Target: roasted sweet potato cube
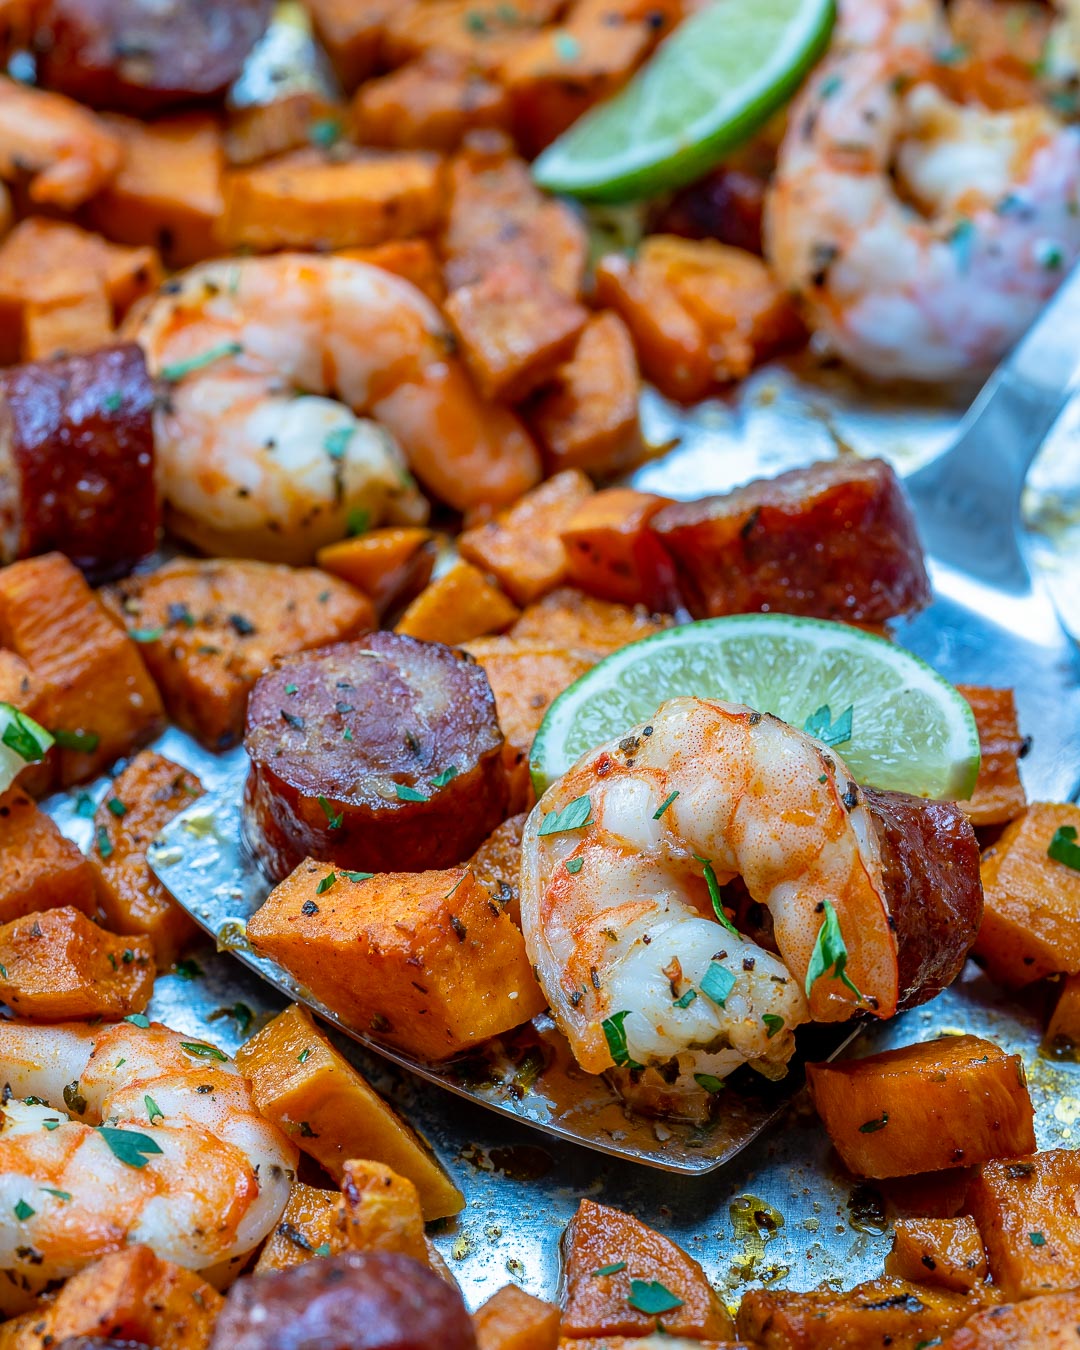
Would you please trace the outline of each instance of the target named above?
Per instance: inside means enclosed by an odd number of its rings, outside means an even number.
[[[730,1314],[709,1283],[700,1265],[679,1247],[632,1216],[584,1198],[564,1238],[564,1290],[562,1334],[569,1337],[621,1335],[642,1336],[662,1330],[670,1336],[686,1336],[696,1339],[723,1339],[734,1335]],[[638,1287],[659,1284],[680,1304],[659,1315],[640,1311],[634,1306]]]
[[[804,1293],[768,1289],[752,1290],[744,1294],[736,1321],[739,1336],[764,1350],[836,1350],[843,1348],[890,1346],[892,1350],[912,1350],[939,1342],[989,1301],[888,1277],[861,1284],[849,1292],[817,1290]]]
[[[466,562],[459,562],[429,584],[409,605],[396,626],[395,631],[420,639],[458,645],[483,635],[504,630],[514,623],[520,612],[515,604],[476,567]]]
[[[36,720],[40,720],[40,703],[44,687],[27,662],[12,651],[0,648],[0,702],[10,704],[27,713]],[[56,749],[51,749],[41,762],[27,765],[15,781],[28,793],[35,796],[43,795],[51,789],[55,776]]]
[[[990,1159],[1031,1151],[1034,1147],[1033,1112],[1021,1058],[1004,1052],[991,1042],[972,1036],[949,1036],[860,1059],[807,1066],[808,1080],[815,1106],[844,1164],[856,1175],[875,1178],[895,1177],[982,1163]]]
[[[348,1244],[343,1223],[343,1201],[339,1192],[319,1188],[297,1181],[292,1186],[287,1204],[279,1222],[267,1239],[254,1269],[256,1274],[282,1269],[305,1262],[317,1254],[332,1255],[347,1249]]]
[[[54,1299],[20,1320],[23,1326],[3,1350],[46,1350],[74,1338],[101,1338],[101,1342],[123,1342],[154,1347],[158,1350],[206,1350],[225,1299],[195,1273],[157,1257],[149,1246],[134,1245],[100,1259],[70,1278]]]
[[[1008,1299],[1027,1298],[1043,1293],[1063,1291],[1080,1285],[1080,1226],[1076,1223],[1080,1207],[1080,1152],[1070,1149],[1055,1149],[987,1162],[971,1185],[965,1206],[980,1229],[992,1280]]]
[[[0,797],[0,922],[6,924],[23,916],[64,906],[73,907],[88,915],[93,913],[96,903],[94,867],[73,842],[62,835],[53,821],[18,787],[12,787]]]
[[[43,687],[38,719],[56,736],[58,785],[64,787],[94,776],[120,756],[128,754],[157,734],[164,724],[164,709],[138,648],[118,626],[76,568],[63,555],[52,553],[17,562],[0,571],[0,642],[28,662]]]
[[[27,301],[23,309],[23,336],[21,346],[22,356],[27,361],[39,361],[70,354],[91,352],[109,343],[113,333],[112,310],[102,277],[87,276],[81,290],[53,298]]]
[[[250,1081],[257,1108],[341,1183],[347,1159],[366,1158],[389,1167],[416,1186],[425,1220],[449,1217],[464,1207],[463,1197],[424,1142],[398,1114],[368,1084],[360,1073],[337,1051],[303,1008],[294,1004],[272,1020],[237,1052],[236,1063]]]
[[[593,652],[598,657],[663,630],[671,622],[649,614],[642,606],[630,607],[594,598],[570,587],[561,587],[525,608],[508,635],[514,639],[535,641],[551,645]]]
[[[548,386],[538,394],[528,410],[528,420],[554,469],[577,468],[602,479],[631,469],[645,456],[639,417],[640,380],[632,340],[621,318],[610,309],[589,319],[570,357],[555,371]]]
[[[441,265],[430,242],[426,239],[405,239],[392,241],[371,247],[341,250],[339,255],[380,267],[412,283],[437,305],[441,305],[446,295]]]
[[[883,461],[846,458],[786,472],[773,479],[755,481],[725,495],[672,504],[656,514],[651,524],[677,565],[680,587],[698,618],[769,610],[858,623],[880,623],[923,606],[931,594],[913,514],[894,471]]]
[[[383,31],[390,16],[416,7],[415,0],[307,0],[317,36],[329,55],[339,79],[348,92],[375,70],[380,61]]]
[[[439,1060],[528,1021],[547,1005],[531,971],[521,935],[506,914],[494,910],[488,893],[464,867],[424,873],[382,874],[360,882],[310,858],[276,888],[248,923],[247,934],[256,951],[279,962],[318,998],[357,1028],[423,1059]]]
[[[1010,987],[1020,987],[1052,973],[1080,973],[1080,870],[1049,855],[1056,838],[1063,857],[1080,832],[1080,808],[1075,805],[1034,803],[1007,827],[996,843],[983,854],[982,879],[985,899],[982,925],[974,949],[995,981]]]
[[[679,602],[673,562],[649,524],[653,517],[669,503],[670,499],[624,487],[614,487],[600,491],[583,501],[564,524],[560,537],[566,552],[568,580],[589,594],[605,600],[631,605],[643,604],[654,611],[673,612]]]
[[[344,1202],[343,1219],[349,1247],[357,1250],[398,1252],[427,1265],[423,1216],[417,1191],[412,1182],[380,1163],[352,1159],[345,1161],[341,1189]]]
[[[443,55],[412,62],[388,74],[362,84],[352,103],[352,125],[357,144],[399,149],[430,149],[449,151],[456,149],[467,132],[477,128],[508,127],[511,112],[505,88],[470,68],[464,60]]]
[[[579,218],[563,203],[542,194],[533,181],[527,163],[509,153],[497,137],[487,136],[480,144],[475,137],[450,163],[448,174],[449,205],[441,243],[447,285],[450,291],[482,280],[491,269],[510,258],[539,273],[567,297],[580,297],[588,252],[587,231]]]
[[[75,908],[69,905],[15,920],[0,927],[0,998],[17,1016],[33,1021],[52,1022],[100,1017],[114,1020],[145,1009],[151,996],[155,971],[152,943],[145,937],[118,937],[101,928]]]
[[[437,156],[424,152],[373,152],[352,159],[328,161],[319,151],[298,151],[274,161],[224,175],[225,212],[219,228],[220,242],[228,247],[270,250],[279,248],[334,249],[375,245],[433,231],[439,223],[442,197],[441,165]]]
[[[197,113],[147,122],[128,117],[108,116],[103,120],[124,147],[124,159],[114,180],[86,208],[90,222],[113,240],[130,245],[153,245],[171,267],[186,266],[218,254],[215,234],[225,209],[222,188],[224,157],[221,130],[215,117]]]
[[[1044,1040],[1044,1048],[1051,1058],[1080,1063],[1080,975],[1071,975],[1062,982],[1061,990],[1049,1022]]]
[[[452,291],[443,306],[456,336],[460,351],[480,393],[487,399],[516,402],[553,376],[562,362],[572,354],[588,318],[587,311],[576,301],[563,294],[533,267],[509,259],[489,270],[482,279]]]
[[[1005,824],[1016,818],[1028,803],[1018,768],[1019,760],[1025,752],[1026,741],[1019,733],[1014,693],[1010,690],[960,685],[958,689],[972,707],[978,729],[982,759],[977,782],[970,801],[960,804],[974,826]]]
[[[167,968],[196,934],[196,925],[174,901],[146,863],[146,850],[164,825],[203,794],[198,777],[157,753],[145,751],[136,756],[113,782],[111,791],[96,812],[94,852],[97,860],[99,901],[109,927],[120,934],[147,934],[152,942],[158,968]]]
[[[231,110],[224,138],[224,157],[230,166],[247,166],[313,144],[326,147],[337,143],[344,129],[345,111],[341,104],[330,100],[315,90],[298,88],[265,104],[258,104]]]
[[[894,1226],[894,1245],[885,1262],[885,1275],[920,1283],[925,1283],[960,1292],[972,1289],[987,1279],[987,1264],[981,1236],[977,1226],[968,1215],[956,1218],[919,1218],[897,1219]]]
[[[525,812],[511,817],[496,829],[469,860],[469,867],[479,883],[488,890],[494,901],[509,914],[515,925],[520,926],[520,904],[519,881],[523,830],[527,816]]]
[[[593,491],[590,481],[578,470],[567,470],[546,481],[486,523],[465,531],[457,540],[462,556],[494,575],[512,598],[520,604],[528,604],[560,584],[565,577],[566,557],[559,533],[574,511]]]
[[[606,1336],[598,1338],[560,1338],[558,1344],[559,1350],[677,1350],[748,1350],[752,1349],[743,1341],[679,1338],[670,1338],[662,1333],[653,1336],[641,1337]]]
[[[521,44],[530,31],[553,19],[564,0],[517,0],[512,4],[484,4],[479,8],[470,0],[424,0],[423,3],[396,8],[392,19],[387,23],[384,36],[384,56],[391,66],[431,53],[457,56],[479,70],[494,71],[505,56]]]
[[[438,552],[430,531],[422,527],[387,527],[370,531],[358,537],[325,547],[317,552],[317,563],[322,569],[352,584],[370,598],[379,616],[411,599],[428,584]]]
[[[954,1333],[946,1343],[948,1350],[1072,1350],[1077,1340],[1077,1328],[1080,1324],[1080,1289],[1064,1293],[1044,1295],[1013,1304],[996,1305],[979,1311]]]
[[[314,568],[297,568],[253,561],[176,559],[150,573],[129,577],[110,593],[111,602],[130,630],[144,636],[141,650],[161,690],[172,719],[210,749],[220,750],[239,742],[249,693],[255,681],[274,656],[294,653],[363,634],[376,625],[372,604],[353,587]]]
[[[498,1290],[472,1315],[479,1350],[557,1350],[559,1336],[560,1312],[558,1308],[527,1293],[515,1284],[509,1284]]]

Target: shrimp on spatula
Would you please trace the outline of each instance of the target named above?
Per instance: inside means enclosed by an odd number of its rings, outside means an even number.
[[[769,1078],[782,1077],[795,1047],[794,1030],[805,1022],[841,1022],[861,1013],[883,1018],[934,995],[958,974],[982,914],[977,844],[959,807],[858,786],[836,751],[774,717],[731,703],[682,696],[665,702],[650,722],[586,755],[545,793],[528,820],[524,837],[520,915],[529,953],[552,1010],[582,1068],[596,1074],[615,1067],[659,1070],[675,1098],[716,1090],[720,1080],[745,1062]],[[724,886],[738,878],[769,918],[751,938],[733,923]]]

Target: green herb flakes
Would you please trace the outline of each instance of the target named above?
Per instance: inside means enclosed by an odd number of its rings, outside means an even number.
[[[147,629],[132,629],[128,631],[129,637],[138,644],[151,644],[160,641],[164,633],[164,629],[161,626]]]
[[[888,1113],[883,1111],[880,1118],[876,1118],[866,1121],[858,1127],[860,1133],[867,1134],[875,1133],[885,1128],[888,1123]]]
[[[727,915],[723,906],[720,888],[714,867],[711,861],[699,855],[693,855],[695,860],[703,864],[703,874],[717,919],[732,935],[739,936],[738,931]]]
[[[320,795],[317,800],[327,819],[329,829],[334,830],[341,828],[343,819],[343,811],[335,814],[332,806],[326,797]]]
[[[1032,1246],[1037,1247],[1041,1247],[1046,1245],[1046,1240],[1043,1232],[1029,1232],[1029,1240]]]
[[[100,737],[96,732],[90,732],[79,729],[73,730],[62,728],[55,728],[52,733],[54,739],[59,748],[85,753],[92,753],[99,747]]]
[[[458,775],[459,771],[456,765],[451,765],[432,779],[431,780],[432,787],[441,788],[445,786],[454,779]]]
[[[566,861],[566,871],[573,876],[580,872],[583,866],[584,859],[581,857],[574,857]]]
[[[311,1047],[305,1047],[297,1056],[297,1061],[302,1064],[305,1063],[311,1054]]]
[[[316,894],[321,895],[326,893],[337,881],[337,873],[332,871],[320,880],[316,888]]]
[[[602,1026],[609,1051],[616,1066],[636,1068],[641,1066],[631,1059],[628,1052],[624,1024],[626,1018],[629,1014],[629,1009],[614,1014],[602,1022]]]
[[[680,794],[679,790],[673,790],[665,799],[657,810],[653,815],[653,820],[659,820],[679,796]]]
[[[374,874],[356,871],[344,871],[342,874],[350,881],[356,883],[362,882],[373,878]]]
[[[724,1085],[723,1080],[713,1075],[704,1073],[694,1075],[695,1082],[706,1091],[714,1095],[724,1090]]]
[[[204,352],[188,359],[164,366],[160,372],[160,377],[166,382],[175,383],[189,374],[202,369],[222,359],[240,354],[244,348],[240,342],[228,341],[216,345]]]
[[[62,1202],[69,1202],[72,1198],[72,1194],[66,1191],[42,1185],[39,1189],[51,1195]]]
[[[164,1116],[160,1109],[152,1097],[148,1093],[144,1097],[144,1104],[150,1122],[152,1126],[156,1120],[164,1121]]]
[[[627,1268],[627,1264],[624,1260],[603,1266],[596,1269],[591,1272],[591,1277],[600,1277],[607,1276],[619,1273]]]
[[[121,818],[127,814],[128,808],[120,799],[114,796],[107,801],[107,809],[116,817]]]
[[[324,438],[323,446],[328,456],[335,461],[341,461],[345,456],[350,442],[355,432],[355,427],[349,426],[339,426],[328,432]]]
[[[702,993],[718,1006],[723,1008],[736,982],[736,978],[734,974],[718,962],[712,961],[709,966],[699,986]]]
[[[824,919],[816,939],[805,981],[805,991],[808,998],[816,981],[827,975],[839,980],[856,995],[857,1000],[863,1001],[863,996],[846,972],[848,955],[834,905],[830,900],[823,901]]]
[[[829,705],[823,705],[807,718],[803,730],[829,746],[838,746],[851,740],[853,727],[853,705],[849,705],[833,724]]]
[[[142,1029],[147,1029],[150,1025],[148,1017],[143,1014],[131,1014],[122,1019]]]
[[[1073,870],[1080,871],[1080,846],[1077,842],[1078,832],[1076,826],[1067,825],[1057,828],[1047,850],[1047,856],[1052,860],[1068,867]]]
[[[216,1060],[222,1062],[228,1062],[228,1057],[221,1050],[214,1046],[199,1042],[185,1042],[180,1042],[181,1048],[191,1055],[200,1058]]]
[[[92,797],[88,792],[82,791],[77,796],[75,808],[75,814],[79,817],[85,819],[92,819],[95,813],[95,804]]]
[[[24,1222],[36,1214],[36,1210],[29,1205],[26,1201],[20,1198],[14,1207],[14,1213],[17,1221]]]
[[[101,825],[96,828],[95,837],[96,848],[99,855],[103,860],[107,860],[113,853],[114,849],[105,825]]]
[[[648,1315],[659,1315],[673,1311],[683,1306],[683,1302],[659,1281],[650,1281],[632,1280],[628,1303],[635,1310]]]
[[[176,975],[183,980],[194,980],[200,978],[204,975],[204,971],[197,961],[191,958],[186,958],[176,962],[174,969]]]
[[[546,813],[537,831],[539,837],[576,830],[591,824],[591,801],[587,794],[573,800],[561,811],[553,811]]]
[[[96,1130],[102,1137],[116,1158],[123,1164],[139,1169],[146,1166],[149,1156],[162,1154],[163,1150],[152,1137],[129,1130],[106,1126],[97,1126]]]
[[[762,1015],[762,1021],[767,1030],[767,1039],[771,1039],[783,1029],[785,1025],[785,1019],[777,1014],[767,1013]]]
[[[400,800],[406,802],[426,802],[430,800],[428,796],[405,784],[395,783],[394,785],[396,797]]]

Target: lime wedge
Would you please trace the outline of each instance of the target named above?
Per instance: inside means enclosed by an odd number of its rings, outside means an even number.
[[[565,690],[550,706],[533,745],[531,767],[538,795],[586,752],[649,719],[664,700],[681,694],[724,699],[772,713],[832,744],[860,783],[932,798],[955,800],[970,797],[980,765],[979,739],[972,710],[960,693],[919,658],[890,642],[842,624],[778,614],[755,614],[707,620],[670,629],[614,652]]]
[[[717,0],[682,23],[619,94],[586,114],[539,156],[534,165],[535,181],[551,191],[598,200],[617,201],[654,194],[692,182],[750,136],[789,99],[826,46],[835,17],[835,0]]]

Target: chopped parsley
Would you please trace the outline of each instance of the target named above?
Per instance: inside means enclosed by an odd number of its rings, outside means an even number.
[[[866,1121],[858,1127],[860,1133],[869,1134],[877,1132],[883,1129],[887,1126],[889,1117],[887,1112],[883,1111],[880,1118],[876,1118]]]
[[[454,779],[458,775],[459,771],[456,765],[450,765],[431,780],[432,787],[441,788],[445,786]]]
[[[95,805],[92,797],[88,792],[82,791],[77,796],[75,808],[75,814],[81,818],[86,819],[91,819],[95,813]]]
[[[188,359],[164,366],[160,373],[162,379],[170,383],[175,383],[189,374],[204,368],[223,358],[237,355],[243,351],[242,343],[234,341],[228,341],[216,345],[204,352]]]
[[[131,1014],[122,1019],[142,1029],[148,1029],[150,1024],[148,1017],[144,1014]]]
[[[118,798],[114,796],[107,801],[107,809],[115,816],[119,818],[127,814],[128,807]]]
[[[355,428],[350,426],[341,426],[333,429],[325,435],[323,444],[327,454],[333,461],[339,461],[343,459],[347,451],[348,446],[355,432]]]
[[[833,723],[830,706],[826,704],[820,707],[805,720],[803,731],[828,745],[834,747],[850,741],[853,728],[853,705],[849,705]]]
[[[395,792],[398,799],[405,802],[427,802],[430,798],[407,784],[394,783]]]
[[[334,118],[325,118],[314,122],[309,126],[308,137],[311,143],[321,149],[330,149],[341,137],[343,133],[341,122]]]
[[[164,1121],[164,1115],[152,1097],[148,1093],[144,1097],[144,1104],[150,1122],[152,1126],[156,1120]]]
[[[706,882],[717,919],[728,931],[737,936],[738,931],[727,915],[724,909],[719,884],[712,861],[698,855],[693,855],[695,860],[703,864],[703,875]]]
[[[320,795],[317,799],[319,805],[327,817],[329,829],[333,830],[341,828],[343,817],[343,811],[335,814],[332,806],[325,796]]]
[[[103,409],[107,412],[116,412],[122,407],[123,401],[122,393],[118,391],[113,391],[106,395],[102,402]]]
[[[88,732],[80,729],[72,730],[61,728],[55,728],[52,733],[54,739],[57,745],[64,749],[80,752],[91,753],[97,749],[100,742],[100,736],[95,732]]]
[[[626,1018],[629,1014],[629,1009],[614,1014],[601,1023],[611,1056],[617,1066],[636,1068],[641,1066],[631,1059],[628,1052],[624,1024]]]
[[[700,991],[719,1007],[723,1008],[730,993],[736,982],[735,975],[718,962],[712,961],[700,983]]]
[[[581,56],[581,45],[578,39],[566,32],[557,32],[554,38],[554,47],[560,61],[571,62]]]
[[[164,1152],[156,1141],[149,1136],[132,1131],[103,1125],[96,1128],[116,1158],[122,1163],[137,1169],[145,1168],[149,1156]]]
[[[24,760],[32,763],[42,759],[48,748],[48,733],[33,720],[20,710],[9,704],[0,704],[0,712],[7,714],[10,719],[4,727],[0,742]]]
[[[36,1210],[29,1205],[26,1201],[20,1198],[14,1207],[14,1213],[17,1220],[24,1222],[35,1215]]]
[[[694,1075],[695,1082],[706,1091],[712,1094],[716,1094],[724,1090],[724,1085],[723,1080],[713,1075],[704,1073]]]
[[[581,871],[584,860],[582,857],[577,857],[566,860],[566,871],[572,875],[575,875]]]
[[[370,527],[371,521],[370,513],[362,508],[352,508],[347,515],[347,532],[349,537],[355,537],[365,534]]]
[[[199,1042],[188,1042],[182,1041],[179,1046],[188,1053],[196,1057],[216,1060],[222,1062],[227,1062],[228,1058],[221,1050],[214,1046]]]
[[[767,1013],[762,1015],[762,1021],[767,1030],[767,1039],[770,1039],[781,1031],[785,1025],[785,1019],[777,1014]]]
[[[1029,1240],[1032,1246],[1041,1247],[1047,1243],[1043,1232],[1029,1232]]]
[[[816,981],[827,975],[839,980],[862,1001],[863,996],[846,972],[848,955],[834,905],[830,900],[823,901],[824,919],[815,942],[805,981],[805,991],[808,998]]]
[[[670,1291],[665,1285],[658,1281],[650,1281],[632,1280],[628,1303],[634,1310],[650,1315],[658,1315],[675,1310],[683,1306],[683,1301]]]
[[[297,1056],[297,1061],[302,1064],[310,1057],[311,1051],[311,1047],[305,1047]]]
[[[330,1244],[324,1242],[313,1250],[313,1255],[319,1257],[329,1257],[331,1254]]]
[[[1062,864],[1076,871],[1080,871],[1080,846],[1077,842],[1078,832],[1076,826],[1067,825],[1057,828],[1047,850],[1047,856],[1052,860]]]
[[[174,970],[177,976],[184,980],[192,980],[203,977],[204,971],[195,959],[188,958],[176,962]]]
[[[658,809],[653,815],[653,820],[659,820],[678,797],[680,794],[679,790],[673,790],[662,803]]]
[[[286,695],[295,695],[298,691],[298,687],[294,682],[286,685],[284,691]]]
[[[164,633],[164,629],[161,626],[147,629],[133,629],[129,630],[129,637],[138,644],[150,644],[160,641]]]
[[[107,860],[113,853],[114,849],[105,826],[102,825],[97,827],[95,835],[96,847],[99,855],[103,860]]]
[[[332,871],[320,880],[316,888],[316,894],[321,895],[326,893],[337,881],[337,876],[336,872]]]
[[[627,1263],[624,1261],[620,1261],[597,1268],[591,1272],[591,1277],[601,1277],[619,1273],[627,1268]]]
[[[357,871],[345,871],[342,873],[349,881],[356,883],[362,882],[373,878],[375,874]]]
[[[591,801],[587,794],[573,800],[561,811],[546,812],[537,832],[539,836],[544,836],[576,830],[591,824]]]
[[[72,1194],[66,1191],[47,1186],[42,1186],[38,1188],[63,1202],[69,1202],[72,1198]]]
[[[689,988],[678,998],[673,1001],[673,1006],[680,1009],[684,1009],[690,1006],[691,1003],[695,1001],[698,993],[693,988]]]

